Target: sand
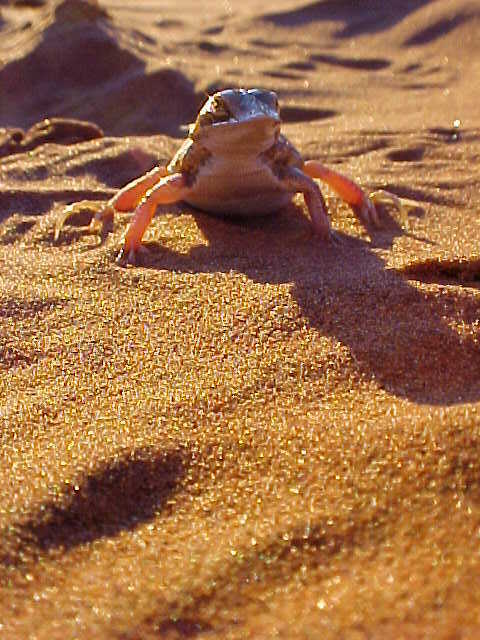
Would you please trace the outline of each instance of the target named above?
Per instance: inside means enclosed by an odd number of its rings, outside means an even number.
[[[480,126],[478,118],[480,9],[476,0],[270,2],[150,2],[146,0],[35,2],[0,2],[0,394],[0,637],[8,640],[229,638],[462,640],[480,638],[480,251]],[[357,179],[368,190],[385,188],[413,202],[400,212],[384,207],[380,230],[365,230],[345,205],[324,189],[337,242],[326,246],[313,237],[301,198],[277,215],[249,222],[221,220],[181,204],[159,210],[145,238],[151,254],[142,266],[123,269],[114,263],[129,217],[120,214],[105,245],[75,227],[88,221],[75,218],[55,244],[54,227],[66,204],[83,199],[104,200],[129,180],[170,158],[207,92],[231,86],[261,86],[278,91],[285,132],[306,158],[317,158]]]

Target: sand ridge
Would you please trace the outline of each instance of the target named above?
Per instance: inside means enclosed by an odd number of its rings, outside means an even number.
[[[172,3],[59,1],[0,3],[0,338],[0,634],[7,638],[356,638],[476,638],[480,631],[479,537],[480,533],[479,233],[478,8],[475,1],[328,2],[222,3]],[[300,198],[276,216],[254,221],[227,221],[179,204],[159,211],[145,238],[151,253],[142,266],[122,270],[114,262],[129,215],[120,214],[105,245],[77,229],[89,219],[75,218],[55,244],[54,225],[67,202],[106,199],[127,181],[170,159],[207,91],[228,86],[265,86],[279,93],[285,132],[306,158],[316,158],[353,176],[368,189],[386,188],[413,202],[410,210],[382,210],[382,229],[366,232],[342,203],[325,190],[337,242],[324,247],[313,236]]]

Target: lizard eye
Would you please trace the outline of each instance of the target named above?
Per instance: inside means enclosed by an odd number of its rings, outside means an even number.
[[[272,92],[270,92],[268,93],[272,106],[277,110],[278,110],[279,104],[278,98],[276,93]]]
[[[265,104],[273,111],[278,112],[279,108],[278,98],[275,92],[271,91],[264,90],[258,89],[253,89],[248,92],[253,94],[259,100]]]
[[[192,128],[191,133],[195,134],[202,128],[208,127],[218,122],[229,121],[230,113],[224,101],[219,96],[215,95],[210,97],[199,112],[197,119]]]
[[[214,117],[214,121],[217,122],[221,121],[228,120],[231,114],[224,100],[217,96],[214,101],[212,111]]]
[[[200,124],[209,126],[207,125],[213,124],[214,120],[214,115],[210,112],[204,112],[206,113],[199,114],[198,119]]]

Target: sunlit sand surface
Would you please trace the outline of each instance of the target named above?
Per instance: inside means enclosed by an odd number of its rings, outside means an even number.
[[[0,3],[0,333],[0,637],[16,639],[245,639],[470,640],[480,637],[480,290],[480,132],[478,102],[480,10],[475,2],[293,2],[207,2],[161,3],[133,0],[92,3],[69,1]],[[89,215],[73,217],[55,243],[55,224],[67,203],[106,200],[123,184],[172,157],[206,93],[229,86],[266,87],[279,93],[285,133],[307,159],[315,158],[353,177],[369,191],[385,189],[410,202],[399,212],[385,204],[381,211],[382,228],[367,233],[344,204],[324,189],[337,241],[327,246],[313,237],[301,198],[278,215],[253,221],[219,219],[181,204],[160,209],[145,238],[149,253],[140,267],[120,268],[114,263],[130,216],[120,213],[105,244],[79,230]]]

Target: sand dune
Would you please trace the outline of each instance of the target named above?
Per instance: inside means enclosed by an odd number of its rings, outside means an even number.
[[[148,0],[0,2],[0,422],[1,426],[0,543],[0,636],[10,639],[101,638],[129,639],[178,638],[473,639],[480,635],[480,420],[479,286],[480,134],[478,99],[480,10],[476,1],[275,1],[154,3]],[[356,178],[367,190],[386,189],[411,202],[401,213],[384,207],[380,230],[365,230],[342,202],[325,190],[337,242],[326,246],[313,237],[301,199],[276,215],[252,221],[219,219],[180,203],[160,210],[145,238],[151,252],[140,267],[122,269],[114,263],[129,217],[121,213],[104,245],[78,228],[90,219],[80,213],[54,242],[55,223],[68,202],[106,199],[128,181],[172,157],[205,95],[216,88],[262,86],[278,91],[285,132],[307,159],[316,158]]]

